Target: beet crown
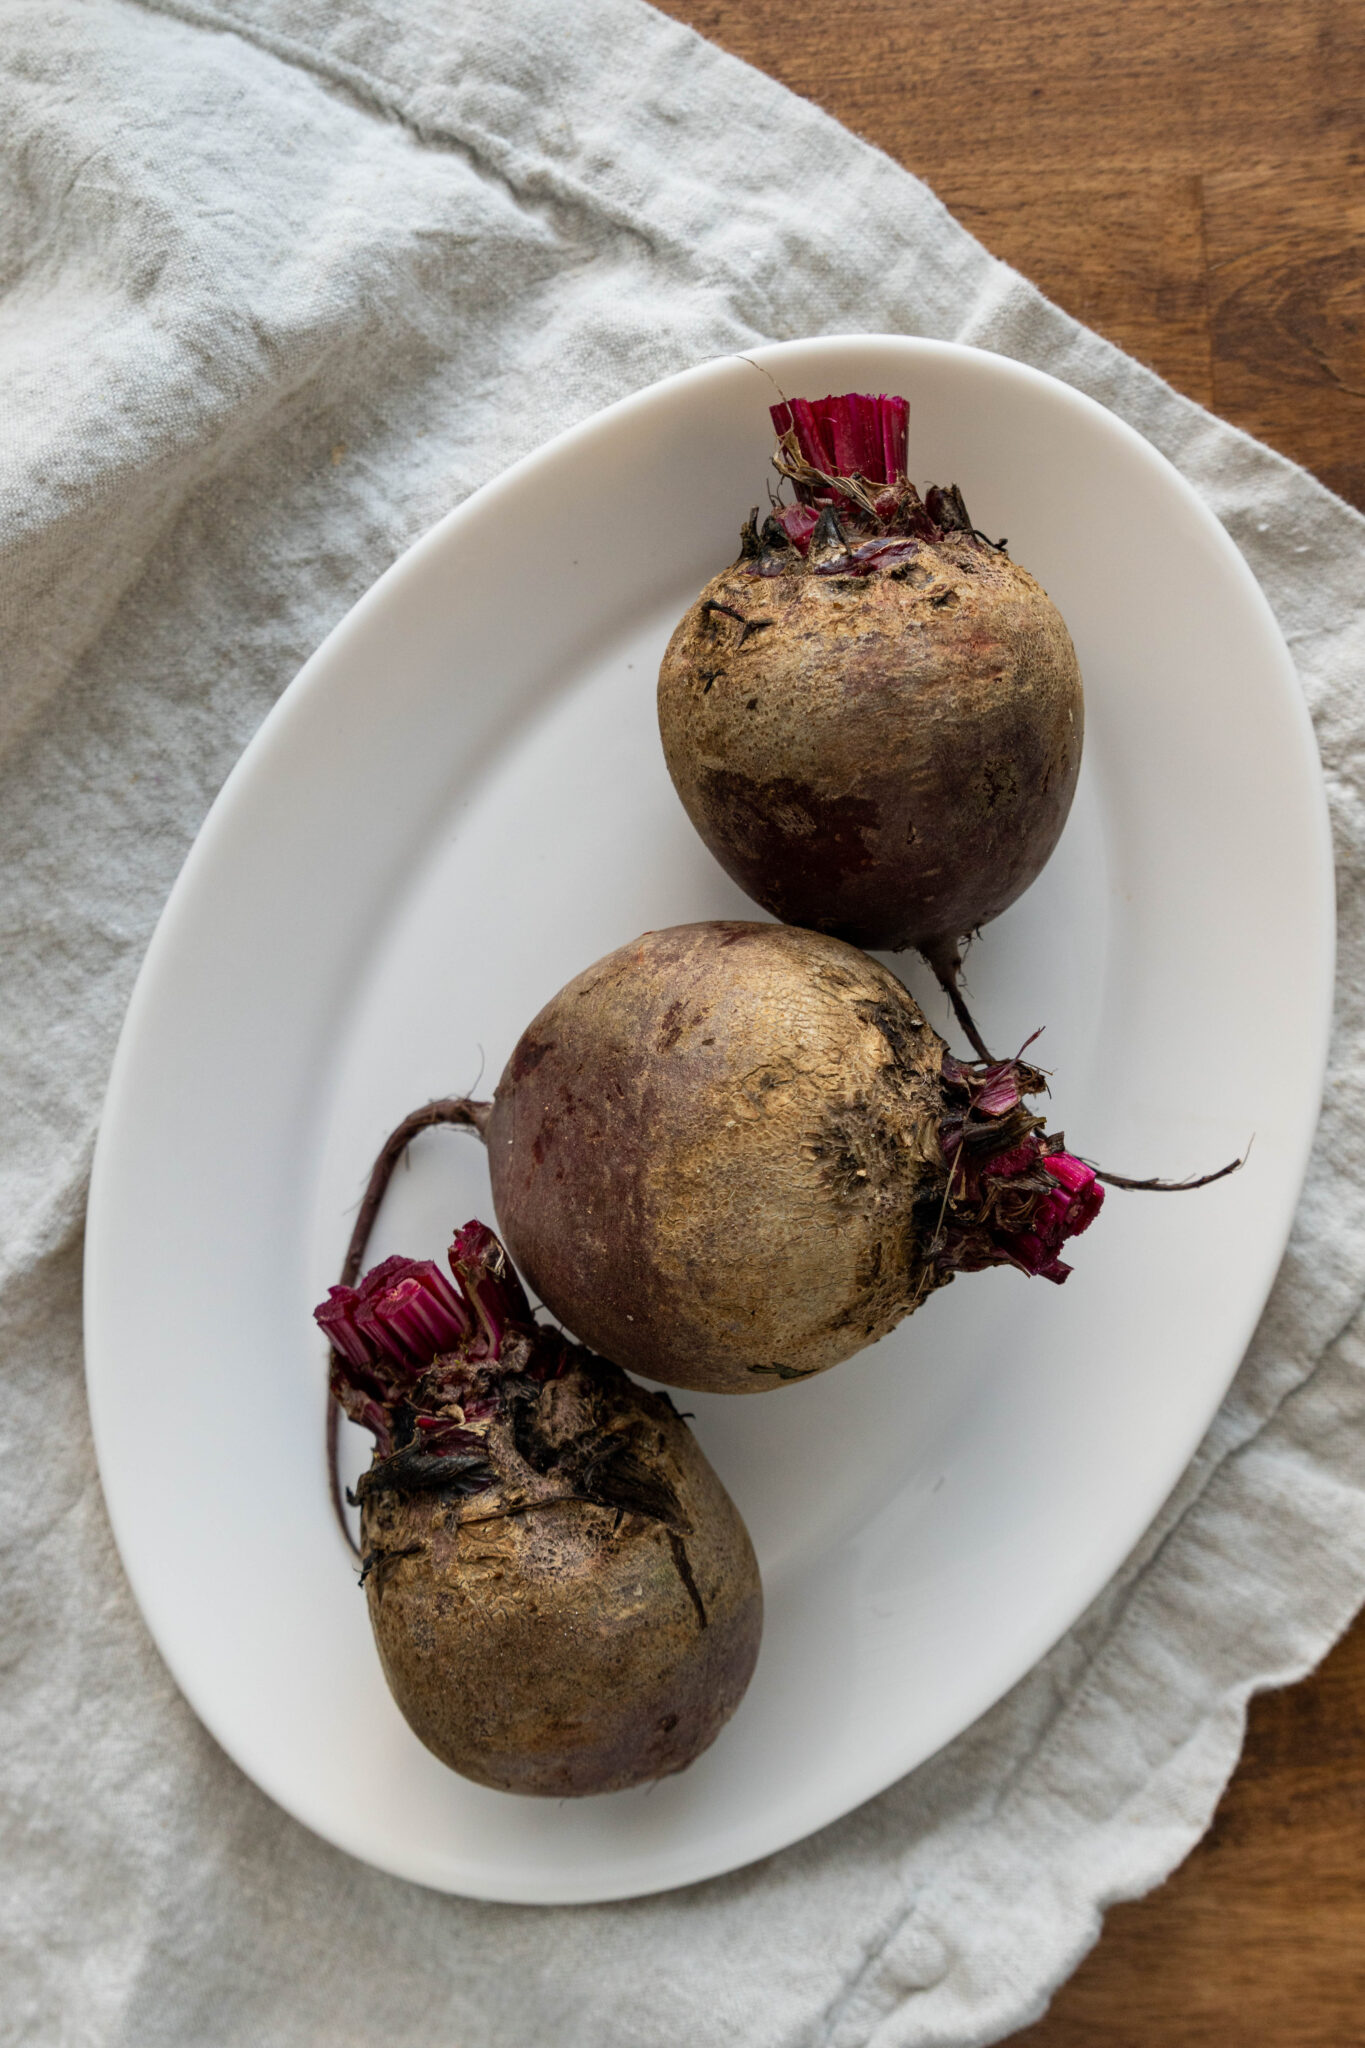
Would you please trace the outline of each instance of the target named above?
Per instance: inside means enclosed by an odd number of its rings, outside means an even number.
[[[467,1496],[495,1483],[485,1452],[484,1429],[512,1397],[563,1375],[571,1349],[559,1332],[539,1324],[495,1234],[477,1220],[458,1231],[447,1254],[452,1280],[433,1262],[392,1256],[367,1272],[357,1287],[335,1286],[313,1315],[333,1347],[331,1388],[344,1413],[374,1433],[376,1460],[360,1482],[359,1499],[383,1485],[405,1492],[450,1488]]]
[[[621,1378],[617,1367],[582,1351],[553,1326],[539,1323],[499,1240],[484,1224],[473,1220],[456,1234],[448,1255],[454,1287],[434,1262],[392,1256],[367,1272],[356,1288],[335,1285],[313,1314],[333,1346],[331,1391],[345,1413],[375,1435],[375,1458],[356,1488],[360,1504],[382,1489],[405,1495],[440,1492],[455,1500],[501,1486],[542,1504],[560,1497],[643,1515],[685,1535],[688,1525],[667,1485],[592,1429],[545,1457],[537,1417],[543,1391],[574,1371],[610,1383]],[[664,1399],[632,1390],[643,1401]]]
[[[761,546],[764,537],[781,547],[780,534],[804,557],[832,541],[837,547],[851,536],[866,532],[874,538],[811,562],[813,574],[861,577],[913,558],[918,549],[897,544],[908,540],[939,543],[949,534],[967,534],[1003,552],[1006,542],[991,543],[971,525],[959,487],[930,485],[923,500],[907,474],[909,403],[901,396],[851,393],[812,401],[797,399],[769,407],[779,444],[774,466],[794,486],[796,505],[775,508],[761,535],[754,514],[742,533],[742,556],[755,556],[762,565],[753,572],[770,576],[782,573],[782,564]]]
[[[1072,1269],[1060,1256],[1062,1245],[1088,1228],[1103,1204],[1104,1190],[1093,1168],[1067,1151],[1062,1135],[1045,1133],[1044,1121],[1027,1110],[1024,1097],[1045,1087],[1043,1075],[1017,1058],[1003,1061],[964,1063],[945,1051],[941,1068],[945,1111],[937,1132],[948,1170],[948,1187],[940,1229],[931,1255],[938,1272],[973,1271],[1003,1264],[1061,1284]]]

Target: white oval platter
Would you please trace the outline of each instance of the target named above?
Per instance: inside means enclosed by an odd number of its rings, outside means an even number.
[[[1146,1527],[1197,1445],[1249,1340],[1285,1243],[1318,1109],[1330,1005],[1334,910],[1327,826],[1314,741],[1287,652],[1265,600],[1227,535],[1166,460],[1100,406],[1045,375],[983,351],[898,337],[831,338],[778,345],[673,377],[572,430],[483,489],[414,545],[352,609],[284,694],[221,792],[168,903],[135,989],[110,1085],[92,1185],[86,1274],[89,1390],[101,1473],[123,1562],[155,1639],[187,1698],[239,1766],[298,1819],[357,1856],[423,1884],[493,1900],[552,1903],[627,1897],[699,1880],[777,1850],[842,1815],[932,1754],[995,1702],[1081,1613]],[[364,1176],[386,1129],[421,1100],[492,1085],[523,1026],[564,980],[646,927],[755,914],[693,835],[668,783],[654,725],[654,671],[672,624],[706,579],[734,556],[740,518],[766,491],[771,385],[795,394],[894,389],[911,399],[911,474],[961,485],[974,517],[1042,580],[1071,626],[1088,690],[1086,755],[1075,810],[1049,869],[970,954],[971,995],[993,1043],[1013,1048],[1041,1024],[1058,1125],[1077,1149],[1131,1175],[1206,1170],[1256,1143],[1244,1171],[1196,1196],[1112,1195],[1061,1289],[1005,1270],[959,1280],[877,1347],[822,1378],[747,1400],[689,1397],[700,1438],[749,1522],[764,1572],[768,1620],[756,1678],[734,1721],[691,1770],[645,1791],[559,1804],[498,1795],[450,1775],[411,1736],[384,1688],[351,1558],[331,1517],[322,1449],[324,1351],[309,1312],[337,1271]],[[492,1213],[479,1145],[448,1131],[423,1139],[388,1199],[371,1252],[439,1256],[455,1224]],[[941,1027],[946,1014],[920,971],[900,966]]]

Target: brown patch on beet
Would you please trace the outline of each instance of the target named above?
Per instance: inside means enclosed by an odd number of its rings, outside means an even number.
[[[666,1052],[672,1049],[682,1035],[684,1028],[683,1018],[685,1006],[682,1002],[674,1002],[665,1013],[657,1041],[659,1052]]]
[[[519,1068],[518,1077],[532,1072],[553,1048],[546,1044],[524,1037],[519,1042],[514,1056]]]
[[[925,1025],[916,1008],[913,1015],[902,1002],[893,1002],[882,997],[874,999],[859,999],[857,1006],[860,1014],[884,1038],[894,1062],[909,1075],[914,1074],[923,1062]]]
[[[831,873],[842,878],[871,870],[875,864],[875,840],[880,825],[875,804],[861,797],[827,798],[815,789],[786,778],[763,784],[731,770],[706,768],[698,778],[703,800],[727,848],[726,869],[751,896],[766,888],[769,908],[786,922],[807,921],[789,914],[790,904],[803,905]]]

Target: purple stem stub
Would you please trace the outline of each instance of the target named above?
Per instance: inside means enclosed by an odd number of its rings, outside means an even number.
[[[747,565],[751,576],[780,574],[787,548],[820,558],[816,573],[854,578],[899,565],[916,553],[919,543],[941,543],[948,534],[1004,552],[1006,541],[994,541],[974,527],[958,485],[928,485],[923,499],[907,474],[909,404],[900,395],[847,393],[814,400],[785,400],[769,409],[780,442],[773,464],[794,489],[796,503],[775,506],[761,533],[747,527],[742,552],[757,557]],[[828,519],[833,514],[847,541],[863,540],[862,546],[846,546],[837,557],[828,552]]]
[[[905,397],[850,393],[811,401],[799,399],[770,407],[770,414],[780,439],[793,432],[805,463],[827,476],[858,476],[871,485],[892,485],[907,472],[909,405]]]
[[[939,1126],[939,1141],[950,1174],[942,1224],[931,1254],[939,1272],[974,1271],[1003,1263],[1061,1284],[1072,1270],[1059,1255],[1066,1241],[1087,1229],[1101,1209],[1105,1192],[1093,1168],[1066,1151],[1063,1137],[1046,1133],[1042,1121],[1026,1108],[1023,1097],[1043,1090],[1044,1076],[1020,1059],[963,1063],[946,1053],[941,1067],[946,1112]]]
[[[498,1238],[476,1220],[457,1232],[448,1255],[451,1279],[433,1262],[392,1256],[368,1271],[356,1286],[334,1286],[313,1315],[333,1347],[331,1390],[344,1413],[373,1432],[377,1459],[389,1462],[395,1478],[425,1488],[450,1483],[469,1493],[493,1482],[483,1463],[480,1427],[499,1407],[498,1380],[514,1373],[543,1383],[566,1370],[569,1352],[559,1333],[539,1325]]]
[[[792,485],[796,503],[775,508],[768,525],[800,555],[820,558],[817,574],[860,577],[894,567],[914,555],[922,542],[937,543],[950,530],[972,531],[958,491],[931,486],[927,504],[907,476],[909,402],[897,395],[848,393],[815,400],[795,399],[769,408],[780,442],[775,466]],[[827,547],[831,515],[846,543],[835,556]],[[751,566],[751,574],[772,573],[765,560]]]

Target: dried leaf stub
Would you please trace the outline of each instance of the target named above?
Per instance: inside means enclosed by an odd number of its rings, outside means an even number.
[[[1044,1120],[1028,1110],[1023,1099],[1046,1088],[1043,1074],[1020,1059],[966,1064],[945,1053],[942,1071],[947,1112],[938,1133],[950,1176],[937,1262],[944,1271],[974,1271],[1006,1263],[1029,1275],[1062,1283],[1072,1269],[1059,1256],[1063,1243],[1087,1230],[1101,1208],[1105,1193],[1093,1168],[1066,1151],[1063,1137],[1045,1133]]]

